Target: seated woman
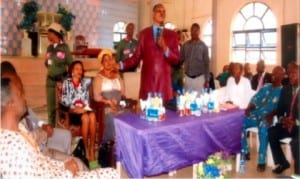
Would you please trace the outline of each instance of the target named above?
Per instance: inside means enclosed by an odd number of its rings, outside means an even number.
[[[124,94],[124,85],[123,81],[120,77],[118,71],[114,68],[115,60],[112,56],[111,52],[107,50],[103,50],[98,58],[100,60],[101,66],[100,70],[96,77],[94,78],[93,83],[94,100],[98,102],[103,102],[105,105],[105,126],[103,138],[103,142],[109,142],[114,141],[114,125],[113,120],[116,113],[120,112],[121,109],[119,103],[121,99]]]
[[[69,107],[69,112],[70,124],[81,125],[82,134],[83,140],[85,146],[86,156],[89,161],[95,161],[95,148],[96,126],[96,120],[95,113],[90,109],[89,104],[89,87],[91,83],[91,79],[83,77],[84,73],[83,63],[79,61],[75,61],[71,64],[69,72],[71,73],[71,78],[66,79],[63,81],[62,94],[62,104]],[[88,143],[88,137],[90,137],[90,143]]]

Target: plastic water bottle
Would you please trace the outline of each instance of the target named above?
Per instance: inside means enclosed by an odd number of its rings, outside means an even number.
[[[207,106],[209,114],[210,113],[212,113],[214,109],[214,102],[211,98],[210,96]]]
[[[176,103],[177,111],[180,103],[180,97],[181,93],[180,90],[177,90]]]
[[[242,150],[240,162],[240,167],[239,171],[241,174],[245,174],[245,166],[246,164],[245,155],[243,151],[244,150]]]

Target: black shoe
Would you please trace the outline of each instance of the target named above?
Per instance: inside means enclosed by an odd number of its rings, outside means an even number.
[[[98,163],[100,164],[101,168],[112,167],[114,164],[111,162],[114,161],[114,153],[113,149],[114,141],[109,140],[109,141],[104,142],[100,145],[98,153]]]
[[[250,160],[250,153],[246,153],[245,155],[244,153],[244,156],[246,160]]]
[[[272,171],[273,173],[280,174],[285,170],[289,168],[290,166],[290,164],[286,163],[288,164],[283,165],[279,165],[273,170]]]
[[[264,172],[266,167],[266,165],[264,164],[258,164],[257,167],[257,171],[260,172]]]

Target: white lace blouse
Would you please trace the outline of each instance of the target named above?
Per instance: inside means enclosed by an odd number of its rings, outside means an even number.
[[[110,179],[119,178],[119,175],[116,170],[111,168],[103,169],[99,169],[88,171],[82,171],[78,172],[76,176],[73,176],[71,172],[64,168],[64,162],[54,160],[47,157],[42,154],[39,150],[33,139],[32,139],[27,135],[25,133],[13,131],[8,130],[0,129],[0,170],[1,178],[31,178],[29,179],[38,178],[42,178],[46,179],[55,178],[60,178],[64,179],[73,178],[105,178]]]

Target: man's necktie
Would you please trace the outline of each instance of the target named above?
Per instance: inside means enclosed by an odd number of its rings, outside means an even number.
[[[263,87],[263,86],[264,72],[260,77],[258,82],[257,91],[259,91],[259,89]]]
[[[156,43],[158,39],[161,34],[161,28],[157,27],[156,30],[156,39],[155,37],[156,41]]]
[[[297,89],[293,89],[292,92],[292,100],[290,106],[290,111],[289,116],[293,118],[294,107],[296,100],[299,88],[295,88]]]

